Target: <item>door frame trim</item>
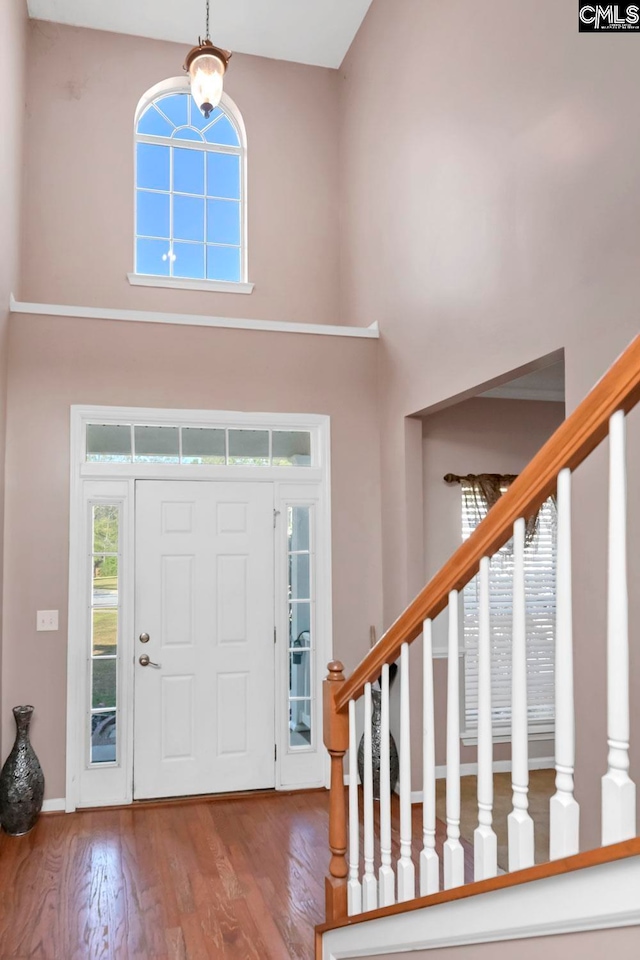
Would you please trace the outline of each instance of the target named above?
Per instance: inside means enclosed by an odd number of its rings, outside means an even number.
[[[318,538],[322,546],[317,562],[317,601],[319,620],[316,645],[317,750],[321,750],[322,698],[319,692],[325,665],[332,657],[331,493],[330,416],[314,414],[266,413],[76,405],[70,407],[70,478],[69,619],[67,672],[66,811],[71,812],[77,808],[133,803],[133,682],[132,671],[134,643],[134,618],[135,480],[223,480],[229,482],[273,482],[277,509],[282,498],[278,489],[305,484],[313,487],[317,498]],[[144,422],[148,424],[230,426],[310,429],[315,466],[309,467],[262,467],[132,463],[85,463],[86,423],[95,422]],[[121,584],[122,596],[120,641],[118,723],[119,736],[118,761],[112,765],[90,766],[85,755],[88,717],[87,641],[86,628],[89,584],[87,580],[88,502],[97,500],[122,503]],[[283,784],[280,770],[286,747],[281,742],[281,727],[276,716],[276,789],[288,790],[328,784],[328,763],[322,750],[322,784]],[[284,646],[279,642],[276,656],[277,670]],[[275,697],[282,697],[276,678]],[[277,568],[274,600],[277,604]]]

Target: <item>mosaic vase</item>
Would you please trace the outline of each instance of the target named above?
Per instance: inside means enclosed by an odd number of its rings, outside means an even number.
[[[376,801],[380,799],[381,732],[381,691],[372,689],[372,715],[371,719],[372,729],[372,756],[373,778],[373,796]],[[390,767],[390,789],[392,794],[398,781],[399,771],[399,758],[397,748],[393,736],[389,733]],[[358,766],[360,782],[364,784],[364,733],[359,743],[358,758]]]
[[[40,764],[29,739],[29,730],[34,708],[29,705],[13,707],[17,731],[13,747],[0,773],[0,824],[6,833],[13,836],[20,836],[29,832],[35,824],[43,805],[44,787],[44,777]]]

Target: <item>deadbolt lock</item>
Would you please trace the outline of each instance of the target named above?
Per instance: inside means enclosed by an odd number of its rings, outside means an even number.
[[[144,633],[140,634],[139,639],[141,643],[148,643],[150,639],[150,637],[148,633]]]

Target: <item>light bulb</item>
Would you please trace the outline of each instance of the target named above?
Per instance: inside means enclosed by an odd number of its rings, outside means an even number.
[[[217,107],[221,99],[223,90],[223,77],[225,70],[225,65],[219,57],[209,51],[204,51],[193,59],[189,67],[192,95],[198,107],[207,119],[212,111]]]

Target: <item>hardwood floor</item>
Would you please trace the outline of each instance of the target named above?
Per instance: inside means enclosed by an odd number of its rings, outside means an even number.
[[[129,958],[195,960],[214,958],[308,959],[311,955],[312,927],[323,919],[323,880],[327,865],[327,795],[318,793],[138,807],[42,817],[33,832],[25,838],[0,837],[0,958],[51,960],[125,960]]]
[[[549,823],[549,800],[555,792],[555,768],[529,771],[529,812],[535,822],[535,862],[539,864],[549,861],[550,828]],[[493,780],[494,795],[493,808],[493,827],[497,835],[497,856],[499,868],[508,871],[508,833],[507,820],[512,808],[512,786],[510,773],[495,773]],[[477,822],[477,776],[466,776],[461,778],[461,836],[472,843]],[[436,810],[438,816],[444,818],[446,807],[446,792],[444,780],[438,780],[436,784],[437,798]]]
[[[21,839],[0,834],[0,960],[128,960],[135,957],[144,960],[310,960],[313,956],[313,927],[324,920],[324,879],[327,869],[328,793],[322,791],[289,795],[271,794],[235,799],[214,799],[42,816],[32,833]],[[421,845],[420,807],[414,807],[414,848],[416,855]],[[467,871],[472,861],[466,850]]]

